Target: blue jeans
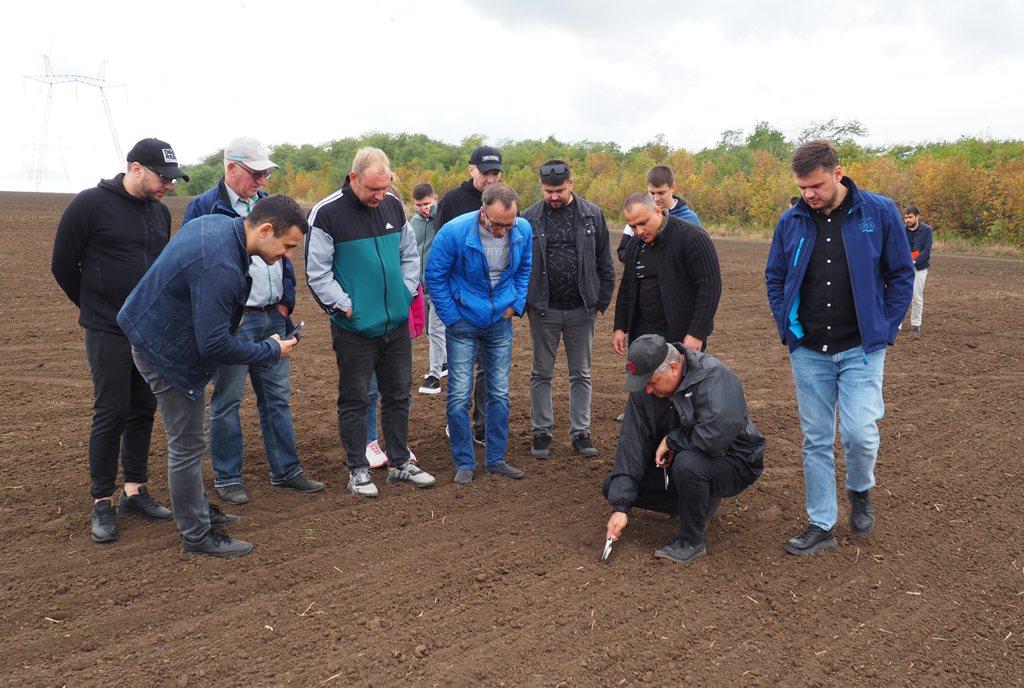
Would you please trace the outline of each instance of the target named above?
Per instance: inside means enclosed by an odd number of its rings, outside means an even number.
[[[868,490],[875,485],[874,470],[879,444],[878,421],[884,414],[882,391],[885,348],[865,355],[862,347],[858,346],[834,355],[799,347],[791,353],[790,358],[797,396],[803,439],[803,462],[807,511],[810,523],[827,530],[835,525],[838,514],[834,454],[837,407],[840,420],[840,430],[846,462],[846,488],[855,491]]]
[[[210,405],[210,436],[211,460],[215,473],[215,487],[242,484],[243,438],[239,409],[245,390],[245,380],[248,372],[255,393],[265,452],[272,484],[281,484],[302,472],[295,445],[293,422],[289,404],[291,391],[290,374],[290,357],[270,365],[219,365],[213,375],[214,388]],[[275,333],[284,336],[286,326],[285,317],[275,310],[265,312],[247,311],[235,335],[240,340],[251,342],[263,341]]]
[[[366,420],[367,444],[378,441],[378,407],[379,393],[376,376],[375,372],[371,377],[368,395],[368,405],[366,413]],[[409,398],[409,410],[411,415],[413,401],[411,392]]]
[[[510,318],[503,318],[486,328],[478,328],[462,319],[446,328],[446,346],[449,370],[446,406],[451,448],[456,468],[475,468],[475,458],[469,416],[470,401],[473,390],[473,369],[478,347],[482,353],[483,371],[487,393],[485,429],[486,444],[485,449],[486,465],[491,466],[503,462],[508,440],[509,400],[509,384],[512,348],[512,327]]]

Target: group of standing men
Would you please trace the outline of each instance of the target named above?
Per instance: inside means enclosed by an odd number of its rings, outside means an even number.
[[[501,151],[484,145],[472,153],[467,181],[438,200],[429,184],[413,188],[417,212],[408,222],[384,151],[360,149],[342,188],[316,205],[307,219],[292,198],[266,195],[261,189],[275,165],[257,140],[242,138],[225,149],[225,175],[216,186],[189,203],[183,227],[169,243],[170,215],[159,200],[182,174],[170,145],[155,139],[140,141],[128,156],[129,171],[77,196],[62,217],[53,256],[53,275],[80,309],[96,394],[89,456],[94,501],[92,536],[99,543],[117,538],[112,501],[120,453],[126,488],[117,510],[156,521],[173,517],[145,489],[150,431],[158,404],[168,436],[168,481],[184,551],[220,556],[245,555],[253,545],[230,537],[220,527],[237,519],[208,502],[202,483],[206,382],[215,380],[210,410],[210,441],[217,493],[231,505],[248,502],[241,475],[242,437],[238,411],[247,373],[254,387],[272,485],[309,493],[324,488],[300,469],[291,419],[288,355],[298,341],[291,322],[296,282],[290,254],[306,236],[306,282],[329,318],[338,371],[338,427],[354,495],[377,496],[368,461],[366,417],[373,383],[379,391],[388,481],[429,488],[436,479],[417,465],[407,445],[412,372],[409,309],[421,287],[427,299],[430,364],[419,391],[437,394],[447,372],[447,419],[457,485],[474,481],[474,443],[485,445],[485,472],[520,479],[525,472],[506,463],[513,316],[528,315],[533,352],[530,388],[533,457],[550,457],[553,422],[551,383],[559,341],[564,344],[569,372],[569,440],[578,456],[597,455],[590,433],[592,347],[597,317],[612,302],[615,274],[608,230],[602,211],[575,193],[568,163],[552,159],[538,168],[543,199],[520,213],[518,193],[501,182]],[[654,556],[683,563],[705,554],[704,529],[719,501],[751,485],[763,472],[764,439],[750,420],[737,376],[706,351],[722,287],[714,244],[676,189],[670,168],[658,166],[648,176],[648,193],[629,196],[622,209],[629,226],[617,251],[625,267],[617,298],[612,350],[626,358],[628,401],[613,468],[603,488],[613,510],[607,538],[619,539],[633,505],[673,513],[681,518],[677,537]],[[813,141],[797,150],[792,170],[803,197],[780,217],[766,268],[769,302],[790,354],[803,429],[809,527],[784,547],[796,555],[835,545],[836,496],[832,445],[838,407],[846,456],[851,529],[860,535],[874,528],[871,500],[885,346],[893,342],[909,303],[913,278],[907,241],[892,225],[899,216],[890,200],[860,190],[843,174],[830,143]],[[916,248],[919,270],[927,270],[930,228],[926,248]],[[907,240],[922,229],[907,219]],[[477,366],[474,420],[469,417]]]

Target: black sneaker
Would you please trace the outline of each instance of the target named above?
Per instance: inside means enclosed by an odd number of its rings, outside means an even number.
[[[439,378],[432,375],[428,375],[419,388],[419,393],[433,395],[441,393],[441,384]]]
[[[572,440],[572,446],[575,453],[583,457],[593,457],[598,455],[597,449],[593,446],[589,432],[579,432]]]
[[[195,543],[182,539],[181,546],[181,551],[191,553],[224,558],[231,558],[247,555],[253,548],[253,543],[231,538],[226,531],[219,528],[212,528],[208,534],[202,541]]]
[[[112,498],[103,499],[95,503],[92,513],[91,530],[91,536],[93,541],[99,543],[111,542],[117,540],[118,532]]]
[[[483,446],[485,445],[486,433],[485,429],[481,428],[473,428],[473,441],[477,444]]]
[[[873,531],[875,523],[875,518],[871,500],[870,491],[856,492],[851,490],[847,490],[851,508],[849,516],[849,525],[853,533],[857,535],[865,535],[869,534]]]
[[[442,365],[440,377],[443,378],[448,376],[448,365],[449,364],[446,363],[442,364]]]
[[[687,563],[706,554],[706,546],[703,542],[693,545],[677,538],[667,545],[654,551],[654,558],[678,564],[682,564]]]
[[[538,432],[533,434],[531,454],[534,458],[541,459],[546,459],[550,457],[550,444],[552,439],[551,435],[545,432]]]
[[[825,530],[813,524],[809,524],[803,533],[788,540],[784,545],[784,550],[792,555],[803,556],[809,555],[821,549],[835,548],[838,544],[834,537],[832,529]]]
[[[137,495],[129,496],[122,495],[117,508],[119,514],[129,515],[152,521],[166,521],[172,518],[171,510],[159,504],[154,498],[150,496],[146,487],[141,486]]]
[[[304,493],[313,493],[321,491],[324,487],[324,483],[313,480],[301,472],[299,474],[275,486],[295,490]]]
[[[215,528],[237,522],[240,520],[240,516],[229,514],[226,513],[213,503],[209,503],[209,517],[211,526]]]

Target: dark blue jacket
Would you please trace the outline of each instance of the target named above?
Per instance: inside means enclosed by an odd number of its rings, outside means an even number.
[[[883,196],[859,190],[850,178],[844,177],[842,181],[852,196],[850,209],[842,222],[842,232],[861,340],[865,354],[894,343],[912,297],[914,272],[901,215],[892,200]],[[802,198],[798,204],[786,211],[777,222],[765,270],[768,298],[781,340],[793,350],[799,346],[806,333],[798,318],[800,291],[817,232],[810,208]]]
[[[232,205],[223,176],[216,186],[193,198],[187,206],[183,219],[182,225],[203,215],[219,214],[234,218],[240,217]],[[296,296],[296,277],[292,263],[288,258],[282,258],[283,277],[282,284],[283,288],[281,301],[287,308],[290,314],[294,309]],[[268,195],[264,190],[257,190],[258,200]],[[289,319],[288,330],[292,327]]]
[[[476,210],[457,217],[443,226],[435,237],[427,263],[425,278],[437,316],[448,326],[463,318],[475,327],[487,328],[500,320],[506,308],[511,306],[516,314],[521,316],[525,308],[532,263],[532,229],[530,223],[522,217],[517,218],[509,232],[510,242],[510,264],[496,285],[492,287],[487,259],[480,240],[478,227],[480,210]]]
[[[241,340],[233,336],[241,319],[251,283],[248,276],[249,258],[242,219],[213,214],[200,217],[182,227],[128,297],[117,317],[118,324],[139,354],[170,384],[191,401],[199,398],[217,366],[221,364],[272,364],[280,359],[280,346],[272,338],[254,343]]]
[[[912,257],[914,252],[919,252],[914,262],[915,269],[918,271],[928,269],[930,264],[930,257],[933,241],[933,229],[931,226],[919,221],[917,230],[912,231],[907,229],[906,234]]]

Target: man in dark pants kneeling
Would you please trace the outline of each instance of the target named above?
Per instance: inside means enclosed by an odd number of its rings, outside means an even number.
[[[742,386],[736,374],[714,357],[676,343],[669,345],[661,335],[649,334],[637,338],[628,348],[626,389],[631,392],[621,431],[613,470],[604,482],[603,492],[614,510],[607,524],[607,538],[617,541],[628,522],[628,512],[633,506],[679,516],[679,530],[672,542],[654,552],[655,558],[683,564],[706,554],[704,531],[721,498],[738,495],[762,474],[765,440],[748,416]]]

